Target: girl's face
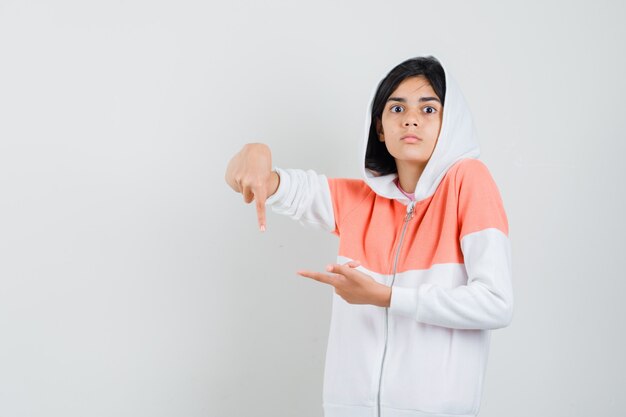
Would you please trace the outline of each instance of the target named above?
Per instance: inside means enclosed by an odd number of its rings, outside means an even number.
[[[410,166],[418,166],[422,171],[434,151],[441,127],[443,107],[440,100],[426,77],[421,75],[409,77],[403,80],[391,94],[386,103],[382,113],[382,121],[377,118],[377,130],[380,141],[385,143],[387,149],[394,158],[399,170]]]

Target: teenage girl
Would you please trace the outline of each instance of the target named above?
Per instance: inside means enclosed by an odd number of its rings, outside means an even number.
[[[289,216],[307,226],[329,231],[340,238],[337,261],[324,272],[302,271],[298,274],[335,287],[324,375],[323,406],[326,417],[470,417],[478,414],[489,347],[490,330],[507,326],[512,319],[513,303],[508,222],[498,188],[485,164],[478,159],[479,149],[469,109],[457,84],[436,58],[429,56],[409,59],[393,68],[378,84],[370,99],[361,156],[363,162],[361,179],[328,178],[311,170],[283,169],[272,165],[270,149],[262,143],[247,144],[229,161],[225,181],[249,203],[256,201],[260,230],[265,230],[265,207]]]

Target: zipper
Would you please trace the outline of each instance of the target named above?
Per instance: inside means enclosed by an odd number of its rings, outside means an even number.
[[[390,286],[391,288],[395,280],[397,264],[404,236],[409,222],[413,217],[415,201],[411,201],[407,207],[407,213],[405,217],[399,243],[396,252],[394,261],[392,279]],[[380,369],[377,398],[377,417],[381,417],[381,410],[380,399],[383,371],[387,348],[388,334],[388,307],[385,307],[385,341]]]

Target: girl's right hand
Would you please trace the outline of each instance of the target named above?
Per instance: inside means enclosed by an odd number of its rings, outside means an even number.
[[[279,184],[279,177],[277,173],[272,170],[271,151],[267,145],[260,143],[251,143],[246,145],[236,154],[230,160],[226,170],[225,179],[228,185],[236,191],[242,194],[245,202],[250,203],[255,200],[259,226],[261,231],[265,231],[266,225],[265,206],[265,202],[267,198],[275,193]]]

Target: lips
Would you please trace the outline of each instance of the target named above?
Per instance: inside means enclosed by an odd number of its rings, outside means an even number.
[[[414,135],[406,135],[402,137],[401,140],[406,142],[407,143],[415,143],[419,141],[421,141],[423,140]]]

